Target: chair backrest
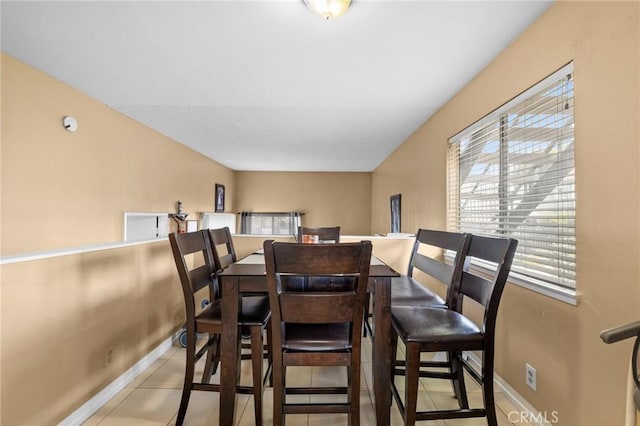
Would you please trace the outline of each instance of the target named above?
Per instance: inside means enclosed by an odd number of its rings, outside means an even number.
[[[217,271],[224,269],[237,260],[235,251],[230,231],[228,227],[223,227],[225,228],[211,229],[208,231],[211,244],[213,251],[213,257],[215,265]],[[221,250],[224,245],[224,251]]]
[[[453,281],[451,290],[453,302],[448,307],[462,313],[463,300],[465,296],[470,298],[484,307],[484,315],[483,328],[485,333],[493,335],[500,300],[510,272],[511,266],[518,244],[517,240],[509,238],[497,238],[472,235],[466,255],[461,279],[457,282]],[[478,260],[478,264],[486,267],[481,270],[470,267],[473,260]]]
[[[352,323],[352,338],[360,335],[370,264],[372,246],[370,241],[342,244],[302,244],[265,241],[264,248],[267,279],[267,285],[272,313],[272,321],[284,323],[328,324],[335,323]],[[345,278],[351,278],[353,284],[351,288],[338,291],[288,291],[282,284],[282,279],[291,276],[317,276]]]
[[[340,243],[340,226],[332,227],[306,227],[298,226],[297,243]]]
[[[416,269],[439,281],[447,286],[447,305],[449,302],[451,283],[460,280],[464,263],[464,257],[468,249],[471,235],[464,233],[457,233],[424,229],[419,229],[416,235],[416,238],[410,258],[407,275],[412,277]],[[444,256],[446,250],[455,255],[452,262],[445,262]],[[433,249],[438,249],[434,252],[433,253]]]
[[[187,318],[187,329],[195,324],[196,309],[195,294],[207,286],[209,293],[209,300],[213,301],[217,292],[214,276],[216,270],[208,232],[204,230],[188,233],[169,233],[169,239],[183,291]]]

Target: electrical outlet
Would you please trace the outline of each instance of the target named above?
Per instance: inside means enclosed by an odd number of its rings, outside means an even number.
[[[113,354],[114,350],[113,346],[110,346],[106,348],[104,354],[104,366],[106,367],[110,365],[113,361]]]
[[[534,391],[536,391],[537,385],[536,369],[532,366],[526,362],[525,366],[526,376],[526,384]]]

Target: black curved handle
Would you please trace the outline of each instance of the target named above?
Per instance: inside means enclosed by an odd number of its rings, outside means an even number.
[[[640,333],[640,321],[636,321],[631,323],[609,329],[601,332],[600,336],[604,343],[609,344],[624,340],[629,338],[638,336]]]

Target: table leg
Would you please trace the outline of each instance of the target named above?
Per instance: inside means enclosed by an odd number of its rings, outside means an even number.
[[[238,315],[240,303],[237,278],[233,277],[221,277],[222,309],[222,318],[223,330],[221,338],[220,381],[220,403],[219,424],[222,426],[235,426],[236,393],[237,379],[239,374],[238,365],[239,356],[238,349]]]
[[[375,398],[376,420],[377,426],[388,426],[390,422],[391,392],[390,387],[390,381],[392,377],[390,349],[391,315],[391,278],[385,277],[375,278],[374,311],[375,330],[373,348],[373,381]]]

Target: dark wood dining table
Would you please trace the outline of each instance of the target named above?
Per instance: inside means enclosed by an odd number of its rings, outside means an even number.
[[[219,421],[221,426],[235,426],[236,388],[240,374],[240,362],[238,338],[239,329],[237,321],[241,301],[240,294],[244,292],[266,292],[266,278],[264,254],[256,252],[228,266],[220,275],[220,281],[222,297],[222,320],[224,330],[222,334],[220,369],[220,412]],[[374,307],[375,331],[373,345],[373,381],[375,400],[376,420],[377,426],[386,426],[390,424],[390,410],[391,402],[390,381],[392,376],[390,339],[391,323],[390,305],[391,299],[391,277],[400,276],[397,272],[376,257],[372,257],[369,275],[368,291],[373,295]]]

